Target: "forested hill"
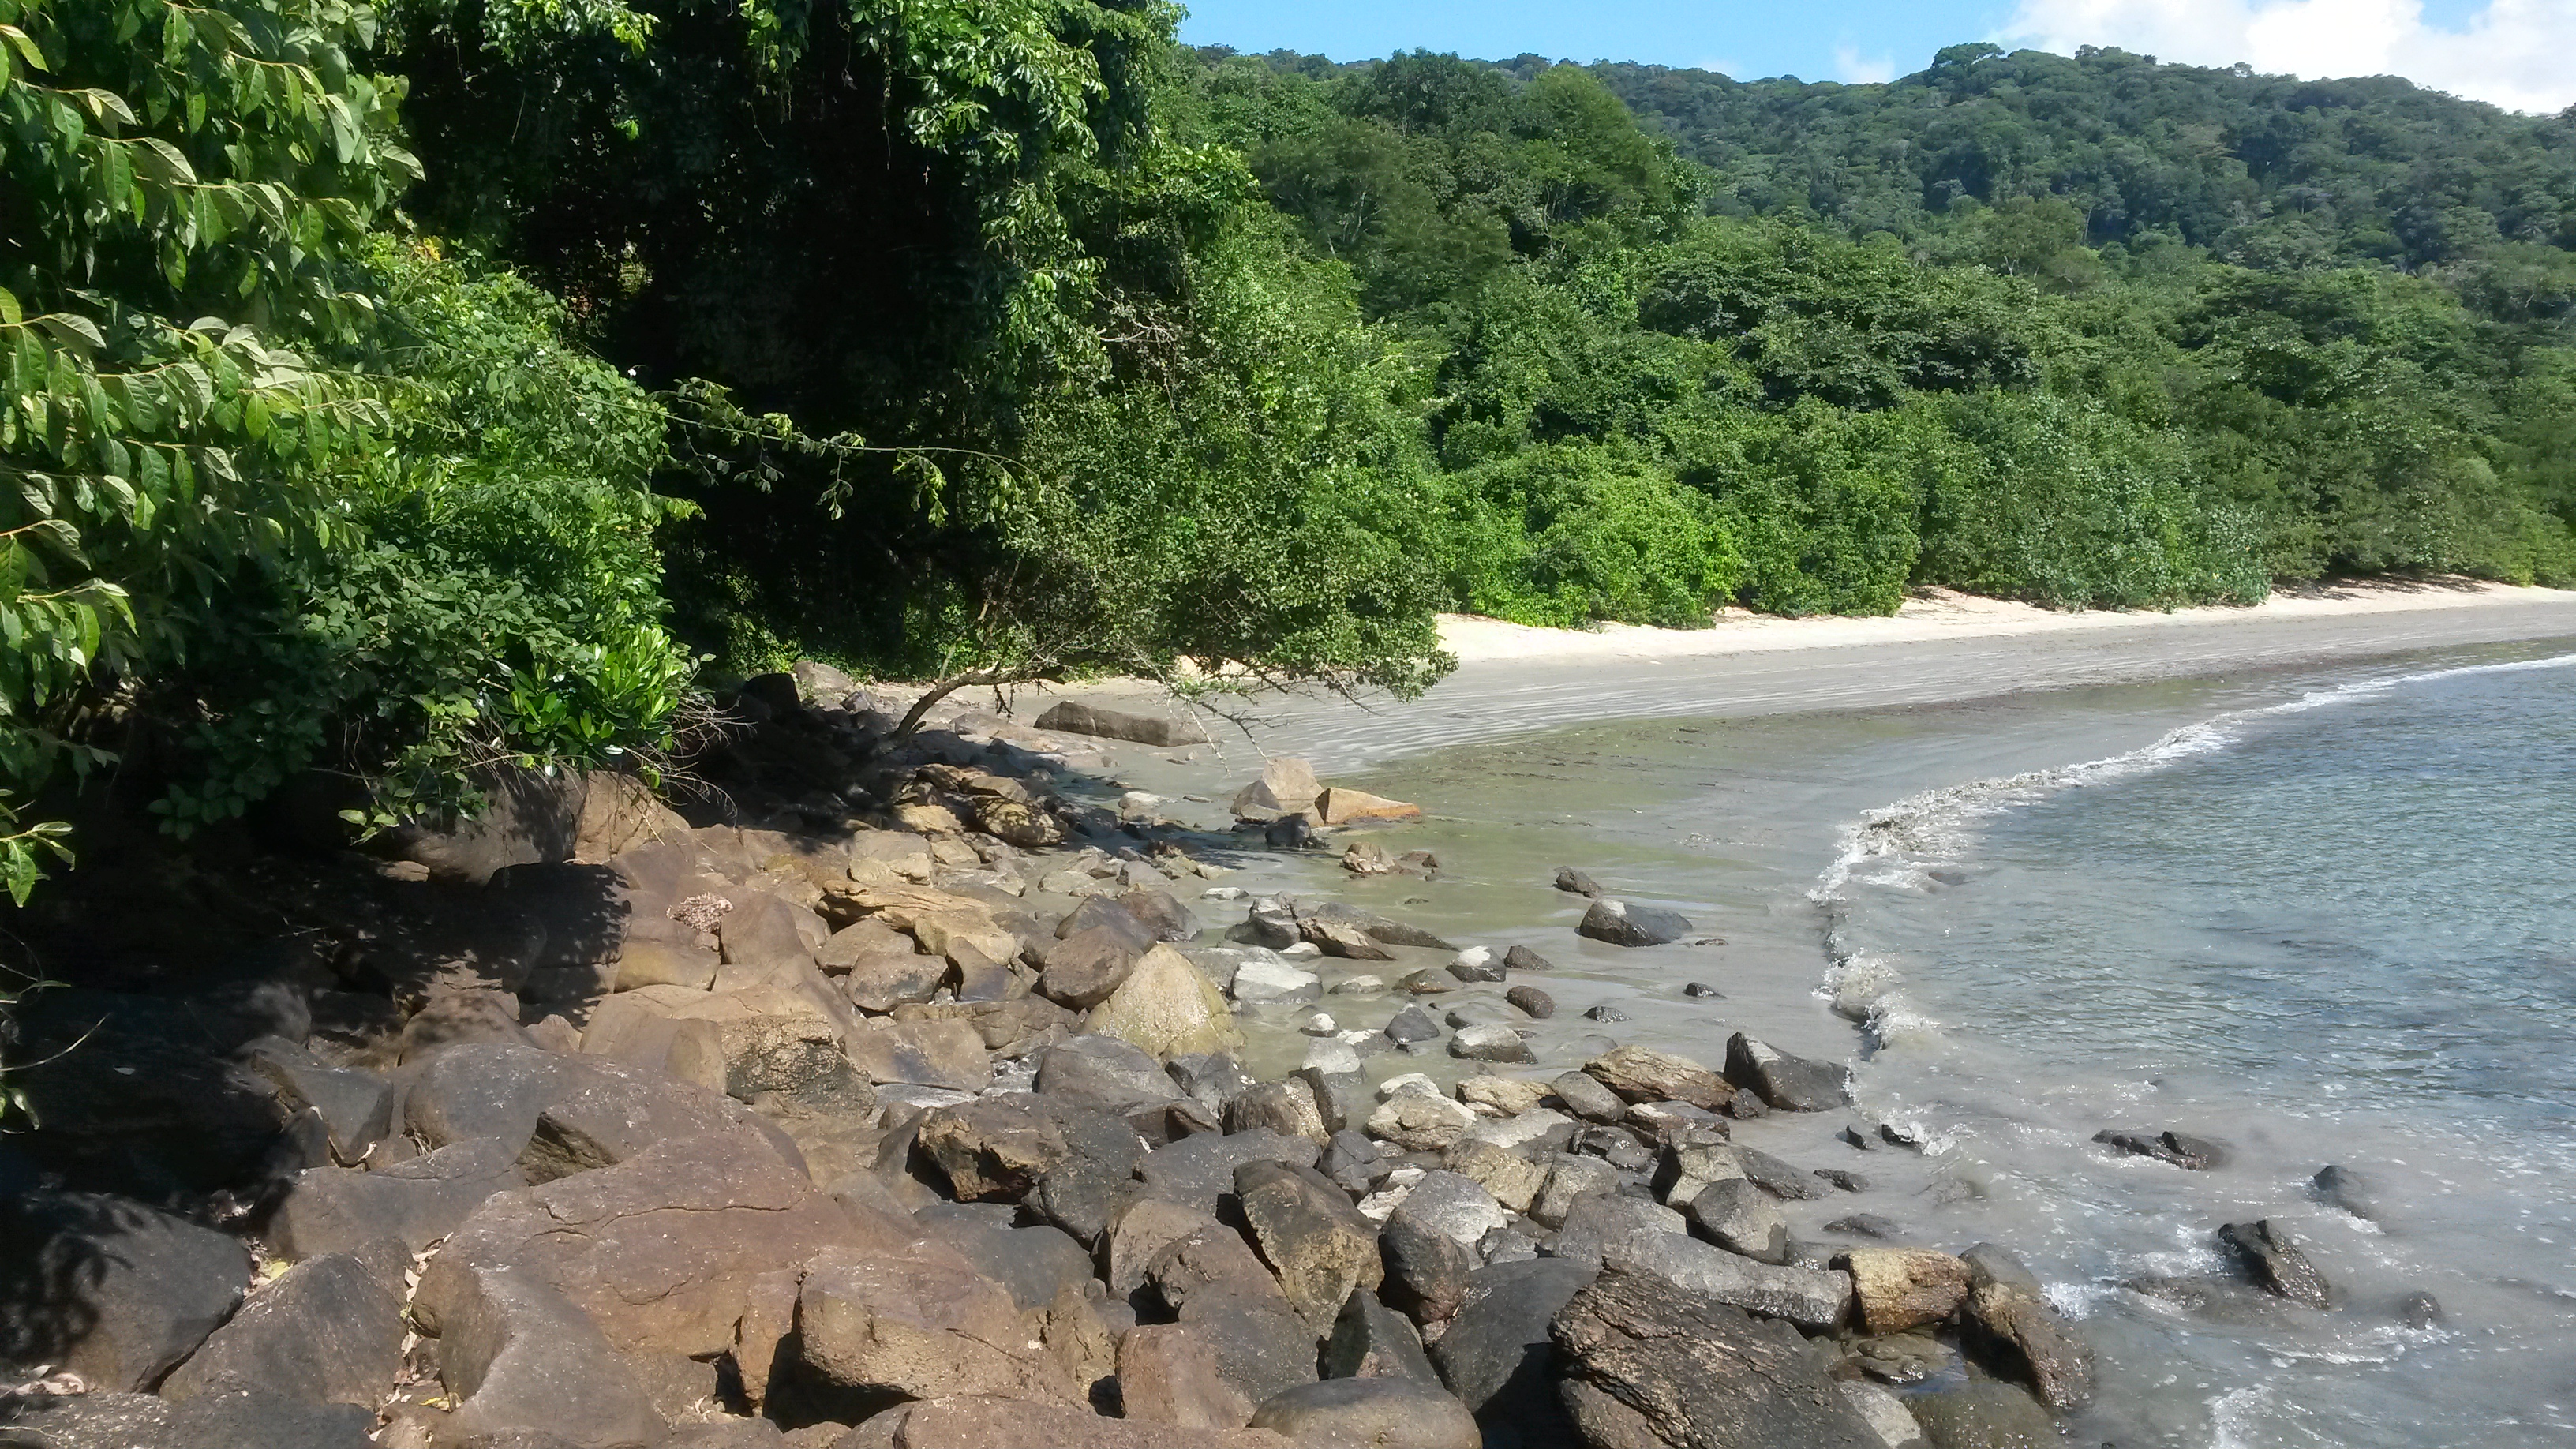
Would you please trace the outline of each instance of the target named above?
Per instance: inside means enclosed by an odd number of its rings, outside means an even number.
[[[1962,197],[1989,205],[2016,196],[2058,197],[2081,208],[2094,244],[2127,243],[2161,232],[2245,265],[2276,266],[2351,259],[2415,268],[2490,256],[2505,244],[2576,248],[2576,114],[2530,117],[2423,89],[2397,77],[2318,81],[2170,64],[2118,50],[2088,48],[2073,57],[1971,44],[1946,49],[1929,69],[1880,86],[1807,83],[1787,78],[1740,83],[1710,72],[1618,63],[1593,68],[1641,118],[1719,176],[1717,210],[1760,215],[1800,208],[1854,232],[1934,233]]]
[[[1711,71],[1622,62],[1588,66],[1651,132],[1714,173],[1708,208],[1723,215],[1807,217],[1858,237],[1878,231],[1933,245],[1979,211],[2023,197],[2065,202],[2081,213],[2088,243],[2122,247],[2177,239],[2231,262],[2262,269],[2359,261],[2411,269],[2473,262],[2558,272],[2576,246],[2576,108],[2555,116],[2521,115],[2385,77],[2317,80],[2172,64],[2115,49],[2085,48],[2074,57],[1969,43],[1944,49],[1928,69],[1884,84],[1813,83],[1787,77],[1742,82]],[[1262,63],[1311,78],[1375,67],[1279,52]],[[1527,54],[1493,66],[1524,84],[1556,64]]]

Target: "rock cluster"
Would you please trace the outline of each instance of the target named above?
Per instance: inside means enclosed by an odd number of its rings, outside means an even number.
[[[816,666],[744,688],[741,736],[707,766],[737,814],[692,823],[609,778],[588,783],[562,859],[499,859],[478,884],[392,868],[302,901],[288,942],[182,996],[157,986],[40,992],[22,1022],[30,1040],[89,1043],[23,1080],[49,1125],[0,1165],[0,1363],[58,1378],[0,1398],[0,1423],[66,1449],[690,1449],[1062,1446],[1899,1445],[1917,1436],[1915,1411],[1878,1388],[1964,1351],[2005,1380],[1924,1419],[1993,1424],[2085,1402],[2092,1359],[2022,1266],[1998,1249],[1800,1242],[1781,1206],[1856,1187],[1735,1142],[1741,1116],[1840,1106],[1842,1072],[1736,1035],[1719,1066],[1632,1044],[1516,1075],[1554,1002],[1514,976],[1549,969],[1527,946],[1463,951],[1418,926],[1338,903],[1264,895],[1213,938],[1204,850],[1057,789],[1073,749],[1059,738],[972,716],[893,742],[889,715]],[[1327,827],[1418,813],[1275,762],[1231,803],[1236,815]],[[1568,872],[1624,946],[1687,931]],[[1062,730],[1177,744],[1181,725],[1088,708],[1048,716]],[[2251,1223],[2230,1238],[2284,1285],[2302,1284],[2285,1231]],[[1253,1047],[1303,1017],[1299,1065],[1256,1078]],[[1399,960],[1398,950],[1452,953],[1395,986],[1336,964]]]

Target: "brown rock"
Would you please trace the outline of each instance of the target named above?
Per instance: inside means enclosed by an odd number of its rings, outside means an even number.
[[[974,1272],[949,1250],[923,1245],[913,1250],[879,1254],[843,1248],[823,1253],[807,1265],[797,1301],[798,1350],[807,1369],[824,1382],[860,1397],[887,1395],[924,1399],[954,1394],[989,1394],[1058,1405],[1079,1405],[1082,1391],[1061,1363],[1045,1351],[1030,1322],[1003,1287]]]
[[[721,961],[718,953],[685,943],[667,940],[630,938],[621,950],[613,983],[615,991],[624,992],[654,986],[678,986],[701,991],[710,989]]]
[[[1724,1108],[1736,1090],[1717,1073],[1686,1057],[1629,1044],[1586,1063],[1583,1070],[1632,1103],[1678,1100],[1713,1112]]]
[[[875,1083],[904,1083],[978,1092],[991,1082],[991,1060],[981,1036],[972,1025],[960,1020],[872,1020],[865,1022],[849,1041],[849,1056],[861,1075]]]
[[[845,1443],[859,1449],[997,1449],[1042,1446],[1046,1449],[1296,1449],[1291,1440],[1267,1430],[1186,1428],[1145,1420],[1104,1418],[1080,1409],[985,1397],[958,1397],[900,1406],[860,1426]]]
[[[1192,1429],[1225,1431],[1242,1428],[1251,1416],[1253,1404],[1221,1378],[1216,1360],[1201,1331],[1187,1323],[1139,1326],[1120,1339],[1115,1362],[1125,1417]]]
[[[900,1250],[909,1234],[864,1221],[829,1197],[755,1132],[737,1131],[661,1142],[618,1164],[490,1198],[479,1207],[429,1265],[412,1306],[413,1317],[434,1332],[471,1291],[470,1275],[485,1268],[522,1270],[584,1311],[618,1349],[706,1356],[732,1348],[755,1279],[805,1261],[828,1247],[870,1244]]]
[[[1853,1248],[1836,1260],[1852,1275],[1861,1323],[1872,1334],[1896,1333],[1945,1319],[1966,1299],[1969,1289],[1969,1266],[1957,1257],[1924,1248]]]
[[[1260,1254],[1267,1260],[1289,1302],[1319,1337],[1325,1336],[1354,1289],[1374,1289],[1384,1280],[1376,1227],[1357,1211],[1346,1194],[1313,1169],[1255,1160],[1235,1172],[1236,1193]]]
[[[1158,944],[1140,958],[1126,980],[1090,1014],[1084,1030],[1123,1039],[1165,1062],[1179,1055],[1240,1050],[1245,1040],[1222,993],[1193,962],[1169,946]]]
[[[1328,787],[1320,791],[1316,799],[1316,810],[1324,824],[1337,826],[1367,820],[1406,820],[1419,818],[1423,813],[1419,805],[1390,799],[1345,787]]]

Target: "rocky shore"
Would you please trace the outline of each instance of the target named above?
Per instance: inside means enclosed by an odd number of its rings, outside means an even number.
[[[1227,801],[1233,832],[1180,826],[1116,780],[1115,740],[1167,750],[1201,740],[1189,723],[1083,707],[1026,726],[959,707],[890,742],[900,709],[816,665],[750,682],[679,812],[623,777],[517,782],[474,827],[404,838],[399,861],[256,855],[181,882],[100,865],[71,883],[39,941],[66,982],[25,997],[8,1075],[38,1123],[0,1151],[0,1444],[82,1449],[685,1449],[1063,1446],[1997,1446],[2049,1444],[2091,1394],[2092,1353],[2007,1245],[1922,1243],[1872,1203],[1869,1157],[1917,1145],[1850,1112],[1843,1072],[1736,1031],[1708,1061],[1554,1026],[1544,953],[1454,940],[1358,905],[1240,886],[1285,851],[1323,852],[1352,876],[1437,879],[1440,863],[1402,838],[1412,806],[1320,782],[1297,761],[1274,761]],[[1587,895],[1583,935],[1648,952],[1698,929],[1571,868],[1529,887]],[[2286,1239],[2249,1223],[2227,1230],[2257,1283],[2296,1302],[2328,1292]],[[2131,1133],[2115,1149],[2185,1157],[2207,1144]],[[1754,1143],[1828,1142],[1835,1160],[1791,1161]]]

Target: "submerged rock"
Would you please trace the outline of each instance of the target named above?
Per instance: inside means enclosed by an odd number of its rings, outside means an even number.
[[[1578,934],[1621,947],[1645,947],[1671,943],[1693,930],[1690,920],[1679,913],[1665,909],[1634,905],[1611,898],[1596,898],[1577,927]]]
[[[2287,1224],[2278,1220],[2266,1219],[2253,1222],[2228,1224],[2217,1230],[2220,1245],[2232,1249],[2257,1285],[2284,1299],[2320,1309],[2333,1307],[2335,1294],[2326,1279],[2299,1247]]]

